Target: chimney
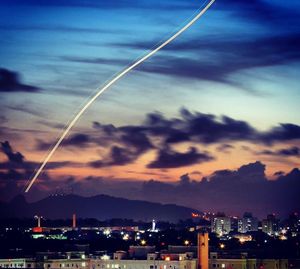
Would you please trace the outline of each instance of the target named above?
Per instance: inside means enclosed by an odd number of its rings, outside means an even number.
[[[72,219],[72,228],[75,229],[76,227],[76,214],[73,214]]]
[[[198,233],[198,269],[209,269],[208,255],[209,253],[208,234],[207,232],[200,232],[202,233]]]

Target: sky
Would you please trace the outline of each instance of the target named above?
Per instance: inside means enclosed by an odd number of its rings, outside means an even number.
[[[200,20],[177,39],[114,85],[94,103],[82,117],[53,157],[26,198],[35,200],[57,192],[75,193],[88,196],[102,193],[122,197],[189,206],[201,210],[223,211],[229,214],[241,214],[246,210],[261,215],[269,213],[286,214],[299,208],[299,199],[296,191],[300,186],[300,125],[299,108],[300,92],[299,85],[300,63],[300,4],[293,0],[287,4],[279,0],[217,0]],[[153,0],[149,1],[117,0],[112,1],[72,0],[0,0],[0,139],[1,143],[0,162],[0,184],[1,200],[8,200],[20,193],[66,125],[98,88],[127,66],[160,44],[188,22],[208,2],[192,0]]]

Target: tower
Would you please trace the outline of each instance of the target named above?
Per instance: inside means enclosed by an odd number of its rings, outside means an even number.
[[[156,223],[154,219],[152,221],[152,230],[153,232],[156,231]]]
[[[208,260],[209,250],[208,237],[208,233],[204,232],[200,232],[197,236],[198,236],[198,269],[209,269],[209,264]]]
[[[72,228],[75,229],[76,227],[76,214],[73,214],[72,219]]]
[[[42,233],[43,229],[41,226],[41,219],[44,217],[40,216],[37,215],[33,217],[37,220],[37,226],[35,227],[33,227],[33,232],[38,233]]]

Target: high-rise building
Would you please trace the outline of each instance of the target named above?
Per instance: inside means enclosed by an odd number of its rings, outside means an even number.
[[[216,217],[212,218],[211,223],[211,231],[221,236],[221,235],[228,234],[231,230],[231,221],[230,217],[227,217],[223,214],[218,214]]]
[[[279,229],[279,220],[277,219],[276,218],[274,214],[271,214],[267,216],[267,219],[264,219],[262,222],[262,231],[270,235],[276,235],[278,233]]]
[[[238,220],[238,232],[243,233],[251,232],[259,230],[258,229],[258,220],[257,218],[252,216],[252,213],[246,212],[245,212],[242,218]]]
[[[293,213],[293,215],[292,213],[286,221],[285,226],[285,228],[286,232],[291,233],[292,236],[297,236],[300,232],[300,219],[298,214],[297,213]]]

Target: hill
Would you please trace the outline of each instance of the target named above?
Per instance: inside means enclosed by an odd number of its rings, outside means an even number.
[[[76,195],[59,195],[51,196],[33,203],[28,203],[23,196],[19,195],[8,203],[0,203],[0,214],[1,218],[16,217],[20,218],[27,217],[31,217],[38,214],[50,219],[62,219],[71,218],[72,214],[76,213],[77,217],[82,218],[96,218],[100,220],[105,220],[115,218],[124,218],[136,220],[148,221],[155,219],[174,222],[183,219],[191,218],[191,212],[197,212],[197,210],[172,204],[165,204],[155,203],[137,200],[131,200],[122,198],[118,198],[105,195],[100,195],[89,197],[84,197]]]

